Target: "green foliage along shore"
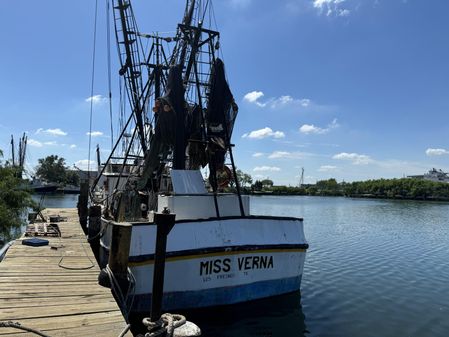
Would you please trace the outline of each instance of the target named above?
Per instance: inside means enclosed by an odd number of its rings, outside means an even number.
[[[80,181],[78,172],[69,169],[66,165],[65,159],[56,155],[51,155],[44,158],[38,159],[38,165],[36,168],[36,176],[46,181],[55,183],[59,184],[63,186],[68,184],[70,185],[79,186]]]
[[[449,201],[449,183],[431,181],[427,180],[410,178],[394,179],[383,179],[363,181],[349,183],[343,182],[338,183],[335,179],[331,179],[318,181],[316,184],[308,184],[301,187],[283,186],[264,184],[260,181],[256,181],[250,188],[245,189],[246,193],[261,194],[284,195],[300,195],[323,196],[336,196],[396,199],[425,200]]]
[[[372,180],[361,182],[355,182],[345,185],[344,191],[346,196],[357,197],[371,197],[382,198],[403,199],[426,200],[434,200],[449,201],[449,183],[429,181],[429,180],[406,178],[400,179],[388,179]]]
[[[19,168],[11,166],[8,162],[4,163],[0,161],[0,241],[9,239],[11,232],[15,228],[20,228],[20,226],[23,222],[23,216],[27,208],[35,206],[30,193],[22,188],[23,182],[21,178],[18,178],[22,175]],[[0,150],[0,157],[2,156],[2,152]]]

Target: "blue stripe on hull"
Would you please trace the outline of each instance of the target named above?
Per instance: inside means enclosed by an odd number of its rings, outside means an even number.
[[[217,306],[232,304],[280,295],[296,291],[300,289],[301,275],[300,276],[278,280],[261,281],[249,284],[230,287],[207,289],[199,291],[191,291],[164,293],[163,304],[163,310],[168,311],[176,309],[184,309]],[[132,309],[135,312],[150,311],[151,299],[151,294],[141,294],[135,296],[134,303]]]

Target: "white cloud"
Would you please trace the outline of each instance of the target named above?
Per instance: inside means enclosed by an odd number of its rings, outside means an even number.
[[[81,170],[86,170],[90,169],[90,171],[94,171],[97,170],[97,165],[94,160],[89,160],[85,159],[83,160],[76,161],[74,165]],[[89,164],[90,162],[90,166]]]
[[[320,14],[324,14],[327,16],[335,15],[338,16],[347,16],[350,14],[350,10],[341,7],[344,2],[345,4],[345,0],[313,0],[313,7],[317,9],[318,10]]]
[[[43,145],[42,143],[36,140],[32,139],[28,139],[27,144],[34,147],[42,147]]]
[[[263,107],[267,104],[261,103],[258,100],[264,96],[264,93],[261,91],[253,91],[246,94],[243,99],[246,101],[250,103],[253,103],[261,107]]]
[[[87,102],[92,102],[94,104],[100,104],[106,102],[107,99],[101,95],[96,95],[89,97],[84,100]]]
[[[305,107],[309,106],[311,102],[310,99],[304,98],[299,100],[300,106],[301,104],[304,108]]]
[[[322,165],[324,166],[319,166],[321,167],[317,170],[320,172],[326,172],[333,171],[337,169],[337,166],[327,165]]]
[[[337,119],[335,119],[325,128],[318,127],[312,124],[306,124],[302,125],[299,129],[299,133],[300,132],[304,134],[323,134],[327,133],[331,130],[336,128],[340,126],[337,122]]]
[[[278,139],[280,138],[284,138],[285,136],[284,132],[280,131],[274,131],[270,128],[269,127],[265,127],[265,128],[257,130],[252,131],[248,134],[249,133],[245,133],[242,137],[243,138],[258,139],[262,139],[266,138],[271,137]]]
[[[268,166],[258,166],[253,169],[253,171],[258,172],[268,171],[273,172],[278,172],[282,170],[278,167]]]
[[[306,98],[296,99],[291,96],[287,95],[284,95],[277,98],[273,98],[269,100],[266,104],[268,104],[273,109],[282,107],[287,106],[291,106],[293,105],[303,107],[305,108],[311,105],[311,100]]]
[[[286,151],[276,151],[271,154],[270,154],[268,158],[272,159],[283,158],[287,158],[291,156],[291,153]]]
[[[338,160],[343,160],[350,161],[355,165],[365,165],[373,162],[373,161],[369,156],[361,154],[353,153],[349,153],[343,152],[333,156],[332,158]]]
[[[264,156],[264,153],[258,152],[256,153],[255,153],[251,156],[253,157],[257,157],[255,158],[260,157]]]
[[[269,155],[268,158],[271,159],[302,159],[304,156],[304,154],[300,152],[296,152],[280,151],[275,151]]]
[[[48,145],[53,146],[58,145],[56,141],[48,141],[43,143],[44,145]]]
[[[85,134],[89,136],[90,135],[93,137],[98,137],[103,135],[103,132],[99,131],[92,131],[94,132],[89,133],[91,132],[88,132]]]
[[[433,149],[435,148],[428,148],[426,151],[426,155],[429,156],[438,156],[445,155],[449,154],[449,151],[444,149],[439,148]]]
[[[243,100],[249,103],[255,104],[260,107],[281,108],[279,107],[289,106],[293,105],[305,108],[311,106],[311,99],[305,98],[297,99],[289,95],[284,95],[277,97],[268,98],[264,103],[260,100],[266,95],[261,91],[253,91],[248,93],[244,96]]]
[[[326,129],[314,126],[313,124],[303,124],[299,129],[300,132],[306,134],[321,134],[326,133]]]
[[[35,134],[39,134],[42,133],[54,136],[65,136],[69,133],[65,132],[59,128],[52,129],[48,129],[44,130],[43,128],[39,128],[35,133]]]
[[[71,144],[69,147],[72,149],[76,148],[77,146],[75,144]]]

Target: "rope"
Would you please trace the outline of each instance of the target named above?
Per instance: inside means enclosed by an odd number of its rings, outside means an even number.
[[[135,292],[135,288],[136,280],[129,267],[127,271],[129,284],[126,293],[126,297],[123,293],[120,285],[114,274],[110,268],[108,263],[103,270],[107,273],[111,285],[111,289],[118,298],[118,303],[120,308],[127,323],[129,323],[129,315],[131,311],[134,302]]]
[[[120,334],[118,337],[124,337],[126,333],[130,330],[131,326],[131,324],[128,324],[125,328]]]
[[[102,238],[104,235],[110,223],[110,221],[106,221],[106,225],[100,230],[100,232],[93,237],[92,238],[88,238],[87,240],[89,243],[99,238]]]
[[[25,326],[20,324],[19,322],[8,321],[6,322],[0,322],[0,328],[13,328],[29,332],[33,333],[39,336],[46,337],[50,337],[50,336],[38,330],[31,328]]]
[[[95,75],[95,68],[96,50],[96,46],[97,24],[98,2],[98,0],[96,0],[95,3],[95,12],[94,25],[93,44],[92,65],[91,82],[91,86],[90,107],[90,111],[89,134],[89,142],[88,149],[89,147],[88,158],[88,180],[90,180],[90,169],[91,147],[92,129],[93,107],[93,103]]]
[[[113,124],[112,111],[113,110],[112,105],[112,82],[111,77],[112,79],[111,72],[111,53],[110,48],[111,50],[110,31],[110,5],[109,0],[106,0],[106,14],[107,22],[106,20],[107,30],[107,55],[108,75],[108,79],[109,101],[109,110],[110,118],[111,140],[111,149],[113,148],[114,142]]]
[[[177,314],[164,313],[159,320],[153,322],[148,318],[143,318],[142,323],[148,328],[149,332],[145,334],[145,337],[154,337],[161,336],[172,337],[175,329],[185,324],[187,319],[184,316]]]
[[[91,265],[86,267],[70,267],[64,266],[63,267],[62,262],[65,256],[63,254],[61,250],[61,257],[58,263],[58,267],[68,270],[87,270],[92,268],[95,267],[95,264],[90,257],[89,257],[84,245],[83,244],[82,240],[80,235],[78,235],[79,242],[85,254]],[[59,234],[58,238],[59,236],[60,247],[56,247],[58,248],[62,248],[65,247],[62,243],[61,237]]]
[[[8,322],[0,322],[0,328],[13,328],[33,333],[39,336],[44,337],[52,337],[36,329],[30,328],[25,326],[18,322],[6,321]],[[118,337],[124,337],[129,330],[130,330],[131,326],[129,323],[120,334]]]

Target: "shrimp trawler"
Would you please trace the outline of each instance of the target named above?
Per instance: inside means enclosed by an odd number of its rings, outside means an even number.
[[[231,304],[299,291],[307,247],[303,231],[303,220],[299,218],[250,215],[250,197],[241,193],[233,156],[232,132],[238,109],[226,79],[224,64],[221,57],[220,33],[214,27],[211,1],[187,0],[183,19],[172,36],[160,33],[147,34],[139,31],[130,0],[113,0],[111,8],[120,58],[120,80],[122,84],[121,127],[120,134],[107,161],[100,166],[101,173],[91,188],[94,203],[101,204],[104,229],[101,239],[100,260],[106,263],[111,243],[112,227],[104,225],[113,221],[130,223],[132,227],[129,261],[129,267],[136,281],[132,311],[148,311],[151,297],[156,238],[156,226],[152,219],[155,212],[169,211],[175,214],[175,224],[167,239],[163,309],[167,310],[205,307]],[[204,168],[208,170],[208,178],[203,178]]]

